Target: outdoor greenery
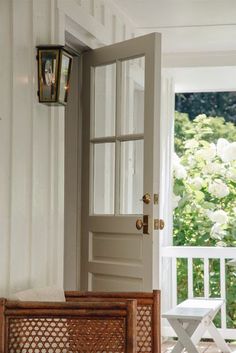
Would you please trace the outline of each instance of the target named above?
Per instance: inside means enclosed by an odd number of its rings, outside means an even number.
[[[200,93],[180,93],[176,94],[175,99],[175,105],[176,111],[184,113],[188,113],[190,120],[194,119],[198,115],[203,113],[209,116],[215,117],[218,116],[223,116],[226,121],[230,121],[236,123],[236,92],[204,92]]]
[[[176,112],[175,121],[175,152],[173,164],[173,174],[174,178],[173,189],[174,224],[173,245],[178,246],[220,246],[229,247],[236,246],[236,127],[232,122],[227,122],[221,117],[208,117],[202,113],[192,120],[185,114]],[[236,267],[226,266],[227,317],[227,327],[231,328],[236,326]],[[220,267],[219,260],[212,258],[209,262],[210,270],[210,296],[215,297],[220,296]],[[187,296],[187,263],[185,259],[177,261],[178,285],[178,301],[184,300]],[[194,272],[194,296],[204,296],[204,272],[202,259],[195,259],[193,263]],[[219,316],[216,323],[220,324]]]

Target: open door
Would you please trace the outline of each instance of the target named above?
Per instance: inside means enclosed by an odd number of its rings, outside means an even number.
[[[83,162],[82,181],[82,264],[81,269],[82,283],[81,290],[106,291],[148,291],[159,287],[159,230],[164,226],[160,220],[158,202],[160,190],[159,186],[160,162],[160,107],[161,85],[161,39],[159,34],[155,33],[87,52],[83,57]]]

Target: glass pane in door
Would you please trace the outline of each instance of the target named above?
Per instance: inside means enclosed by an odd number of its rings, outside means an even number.
[[[103,66],[99,66],[95,68],[94,79],[95,90],[94,93],[94,132],[93,137],[100,137],[115,136],[115,125],[116,103],[116,64],[110,64]]]
[[[130,141],[121,142],[121,153],[120,186],[120,214],[141,214],[143,211],[143,204],[140,200],[143,195],[143,140],[136,140]]]
[[[93,184],[93,195],[94,201],[93,203],[94,207],[93,214],[114,214],[114,196],[115,174],[115,143],[101,143],[94,145],[94,156],[93,177],[94,175]]]
[[[122,110],[121,119],[121,131],[122,135],[144,133],[144,101],[145,79],[145,57],[140,57],[142,58],[138,58],[127,60],[122,62],[122,93],[121,95],[122,99],[121,112]]]

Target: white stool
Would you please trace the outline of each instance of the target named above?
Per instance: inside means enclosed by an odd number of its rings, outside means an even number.
[[[232,352],[212,321],[223,304],[224,300],[216,298],[216,299],[195,298],[193,299],[188,299],[162,315],[162,317],[167,319],[177,335],[178,340],[171,353],[180,353],[185,347],[188,353],[199,353],[195,346],[198,344],[206,330],[210,333],[216,344],[221,351],[225,353]]]

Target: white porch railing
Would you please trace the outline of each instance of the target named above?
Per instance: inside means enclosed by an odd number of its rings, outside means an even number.
[[[209,280],[209,259],[219,259],[220,267],[220,297],[224,299],[225,303],[221,311],[221,326],[220,331],[225,339],[236,339],[236,329],[227,328],[226,315],[226,260],[236,258],[236,248],[204,247],[171,246],[162,248],[162,258],[171,258],[171,275],[172,279],[171,288],[171,299],[172,307],[177,304],[177,259],[187,259],[187,273],[188,293],[188,297],[191,298],[194,296],[193,279],[194,274],[193,271],[193,259],[200,259],[203,261],[204,281],[204,297],[208,298],[210,293]],[[174,331],[168,326],[166,320],[163,329],[163,336],[175,336]],[[167,295],[164,288],[163,287],[162,294]],[[235,301],[236,299],[236,291],[235,293]],[[236,266],[235,271],[236,273]]]

